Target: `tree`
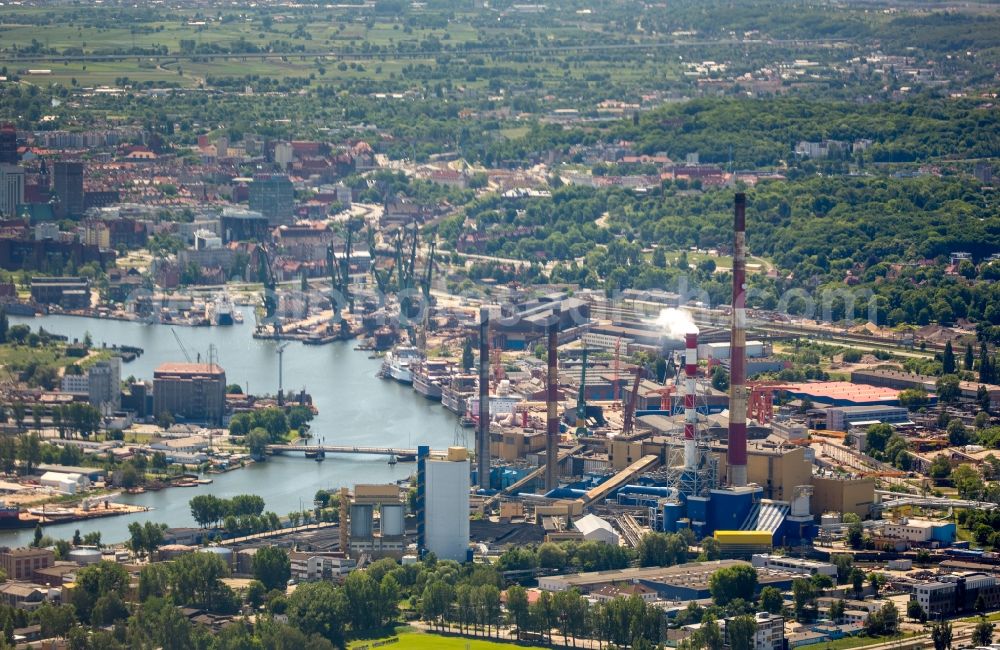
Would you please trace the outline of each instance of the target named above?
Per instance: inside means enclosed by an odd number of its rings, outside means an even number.
[[[141,558],[147,555],[151,555],[164,542],[164,534],[167,528],[166,524],[158,523],[148,521],[143,524],[136,522],[130,523],[128,527],[130,537],[128,542],[129,546],[134,553]]]
[[[992,384],[995,378],[991,359],[988,347],[984,342],[980,347],[979,374],[979,380],[981,384]]]
[[[935,650],[950,650],[953,636],[951,623],[946,621],[942,621],[932,625],[932,640]]]
[[[947,430],[950,445],[955,446],[963,446],[969,443],[970,437],[967,429],[962,422],[962,421],[956,418],[952,420],[948,423]]]
[[[0,343],[6,343],[9,327],[9,322],[7,314],[5,309],[0,308]]]
[[[960,496],[965,499],[979,499],[983,494],[985,490],[985,485],[979,472],[970,465],[964,464],[956,468],[951,474],[951,482],[958,491]]]
[[[739,565],[737,566],[729,567],[715,571],[710,577],[709,584],[710,592],[715,603],[720,606],[725,606],[733,600],[739,598],[748,601],[752,600],[757,584],[757,573],[753,568],[747,565]]]
[[[291,576],[291,569],[290,560],[286,551],[280,547],[272,546],[266,546],[258,549],[253,558],[252,565],[254,578],[260,581],[269,591],[273,589],[284,589]]]
[[[140,650],[185,650],[194,647],[192,638],[193,626],[177,607],[163,598],[149,598],[129,620],[127,632],[128,647]]]
[[[852,588],[856,596],[860,598],[864,591],[865,573],[858,568],[854,568],[851,572],[850,577],[852,585]]]
[[[197,552],[181,556],[172,563],[170,574],[170,588],[174,601],[179,605],[193,607],[217,613],[229,613],[235,608],[234,595],[229,587],[224,584],[221,580],[229,575],[229,569],[225,561],[215,553]]]
[[[845,553],[839,554],[832,554],[829,561],[837,567],[837,580],[838,584],[846,584],[849,580],[851,570],[853,562],[853,556]]]
[[[794,580],[792,585],[794,609],[796,618],[799,622],[807,622],[813,619],[814,610],[813,606],[816,595],[816,591],[810,580],[802,578],[798,578]]]
[[[866,449],[869,454],[873,456],[878,457],[884,452],[888,441],[894,432],[894,429],[889,424],[878,424],[870,426],[867,430],[866,441]]]
[[[964,354],[963,369],[967,371],[972,371],[974,367],[974,358],[973,349],[971,343],[967,343]]]
[[[758,604],[760,610],[776,615],[781,613],[784,605],[784,599],[780,590],[775,587],[769,586],[763,588],[760,593]]]
[[[18,459],[21,461],[23,470],[26,474],[30,474],[33,470],[42,460],[42,453],[40,439],[37,434],[32,433],[27,435],[20,435],[18,445]]]
[[[172,413],[168,411],[163,411],[156,416],[156,424],[162,429],[166,430],[176,422]]]
[[[473,368],[474,362],[474,354],[471,338],[466,338],[463,346],[462,357],[462,368],[467,372]]]
[[[856,522],[849,525],[848,529],[847,540],[849,546],[853,549],[860,549],[863,545],[863,527],[860,522]]]
[[[709,536],[704,538],[700,543],[705,561],[713,561],[721,558],[721,544],[713,537]]]
[[[525,629],[529,608],[527,596],[525,589],[519,585],[514,585],[506,590],[507,608],[508,616],[512,619],[515,626],[518,630],[519,634]]]
[[[936,390],[939,400],[946,403],[950,403],[956,401],[960,394],[960,380],[955,374],[947,374],[939,377],[936,383]]]
[[[568,557],[566,552],[560,545],[549,542],[539,546],[536,552],[537,564],[540,568],[561,570],[566,566]]]
[[[925,390],[918,388],[910,388],[900,391],[898,399],[901,406],[903,406],[911,410],[915,410],[928,405],[928,395]]]
[[[839,624],[843,619],[846,608],[846,602],[842,599],[837,599],[832,602],[830,606],[830,619]]]
[[[907,604],[907,616],[912,619],[920,621],[925,620],[926,614],[922,607],[916,599],[910,599]]]
[[[982,412],[987,414],[987,422],[988,420],[988,415],[990,411],[991,403],[992,403],[988,389],[983,385],[978,385],[976,400]]]
[[[439,579],[435,579],[428,583],[424,588],[421,599],[422,610],[421,615],[424,620],[443,628],[444,619],[455,597],[454,587]]]
[[[729,387],[729,375],[721,365],[715,367],[712,373],[711,380],[711,384],[714,389],[720,391],[726,391]]]
[[[754,617],[750,615],[741,615],[727,620],[726,627],[726,632],[731,650],[752,650],[754,646],[753,641],[756,630],[756,622]]]
[[[932,462],[928,472],[930,477],[936,479],[943,479],[948,477],[951,472],[951,467],[946,455],[937,455]]]
[[[105,560],[81,569],[77,574],[76,584],[77,588],[72,591],[72,604],[82,621],[89,622],[95,605],[100,598],[113,594],[117,595],[120,599],[124,599],[129,583],[129,573],[120,565]]]
[[[951,341],[950,340],[946,342],[942,357],[942,373],[946,375],[954,374],[956,369],[956,361]]]
[[[252,458],[259,461],[265,459],[267,446],[271,443],[271,438],[265,429],[261,427],[256,427],[249,432],[245,438],[245,443]]]
[[[724,642],[719,625],[711,614],[707,614],[702,621],[700,629],[696,632],[694,640],[696,644],[709,650],[721,650],[724,646]]]
[[[977,646],[988,646],[992,644],[995,625],[981,616],[974,629],[972,635],[972,643]]]
[[[74,608],[69,605],[63,605],[55,606],[47,604],[40,608],[37,615],[40,626],[42,636],[46,638],[59,637],[65,637],[67,633],[71,630],[76,622],[74,614]]]

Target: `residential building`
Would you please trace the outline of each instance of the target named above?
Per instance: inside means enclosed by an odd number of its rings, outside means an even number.
[[[95,362],[87,371],[88,381],[88,399],[91,405],[96,406],[104,412],[109,413],[120,410],[121,406],[121,357],[112,357],[108,360]]]
[[[54,561],[54,552],[44,548],[18,548],[0,551],[0,566],[10,580],[29,580],[35,570],[52,566]]]
[[[82,216],[84,212],[84,194],[83,185],[84,167],[82,162],[72,161],[59,161],[54,164],[53,175],[53,185],[57,200],[56,215],[61,218]]]
[[[751,650],[781,650],[784,646],[784,620],[781,616],[777,616],[764,612],[756,612],[755,617],[755,630],[753,640],[750,646]],[[724,637],[725,646],[731,646],[728,633],[729,628],[728,623],[734,620],[732,616],[718,622]]]
[[[18,206],[24,203],[25,185],[25,172],[23,167],[11,164],[0,163],[0,217],[10,219],[18,217]]]
[[[225,370],[214,364],[182,363],[166,363],[159,366],[154,372],[153,399],[155,416],[166,412],[183,419],[206,422],[215,425],[221,425],[224,414],[226,379]]]
[[[430,459],[428,447],[421,446],[418,451],[417,519],[418,547],[422,553],[431,552],[439,559],[447,559],[464,562],[469,559],[469,546],[470,532],[469,517],[470,467],[467,451],[464,447],[449,447],[447,459]]]
[[[291,565],[291,573],[293,578],[299,581],[314,581],[343,578],[357,566],[356,560],[345,557],[343,553],[332,552],[291,551],[288,554]]]

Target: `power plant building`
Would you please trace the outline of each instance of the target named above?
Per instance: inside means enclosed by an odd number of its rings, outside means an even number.
[[[222,425],[225,405],[226,379],[225,371],[217,365],[192,363],[166,363],[159,366],[154,373],[154,415],[158,416],[163,413],[169,413],[175,417],[217,425]]]
[[[466,562],[469,558],[470,525],[469,521],[470,503],[469,499],[471,471],[466,448],[450,447],[446,459],[430,459],[428,447],[421,445],[418,449],[417,515],[418,547],[421,553],[433,553],[437,558]]]

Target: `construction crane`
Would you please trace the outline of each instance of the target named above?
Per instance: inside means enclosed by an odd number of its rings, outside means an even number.
[[[177,343],[187,362],[191,364],[191,358],[186,348],[182,342],[179,336],[174,328],[171,328],[171,332]]]
[[[772,422],[774,407],[774,396],[776,392],[786,390],[790,388],[777,382],[760,381],[751,383],[747,409],[749,418],[756,421],[760,424],[766,424]]]
[[[643,376],[644,372],[642,367],[637,367],[631,393],[628,401],[625,405],[623,424],[623,436],[630,436],[634,428],[635,414],[638,398],[638,392],[640,383]]]
[[[265,246],[261,244],[257,246],[256,252],[259,278],[264,287],[263,303],[265,319],[268,321],[275,318],[277,311],[278,304],[276,292],[277,282],[271,264],[270,256]],[[280,333],[280,327],[274,322],[274,329],[275,333]]]

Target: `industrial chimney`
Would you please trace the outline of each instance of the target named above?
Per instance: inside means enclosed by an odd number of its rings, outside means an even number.
[[[692,470],[697,469],[696,438],[697,415],[696,404],[697,344],[698,337],[697,333],[688,333],[685,337],[686,344],[685,359],[684,405],[685,411],[684,438],[684,468]]]
[[[547,492],[556,489],[558,485],[558,450],[559,428],[558,401],[558,381],[557,360],[558,334],[561,315],[560,307],[556,306],[553,310],[547,329],[547,350],[548,354],[547,375],[547,422],[545,488]]]
[[[734,214],[732,320],[730,353],[731,365],[729,411],[729,437],[727,459],[729,471],[728,482],[730,486],[741,487],[747,485],[747,400],[746,377],[746,288],[745,193],[737,193],[735,197]]]
[[[478,484],[481,489],[490,490],[490,410],[489,387],[489,325],[490,315],[488,306],[481,306],[480,311],[479,350],[479,418],[476,439],[476,452]]]

